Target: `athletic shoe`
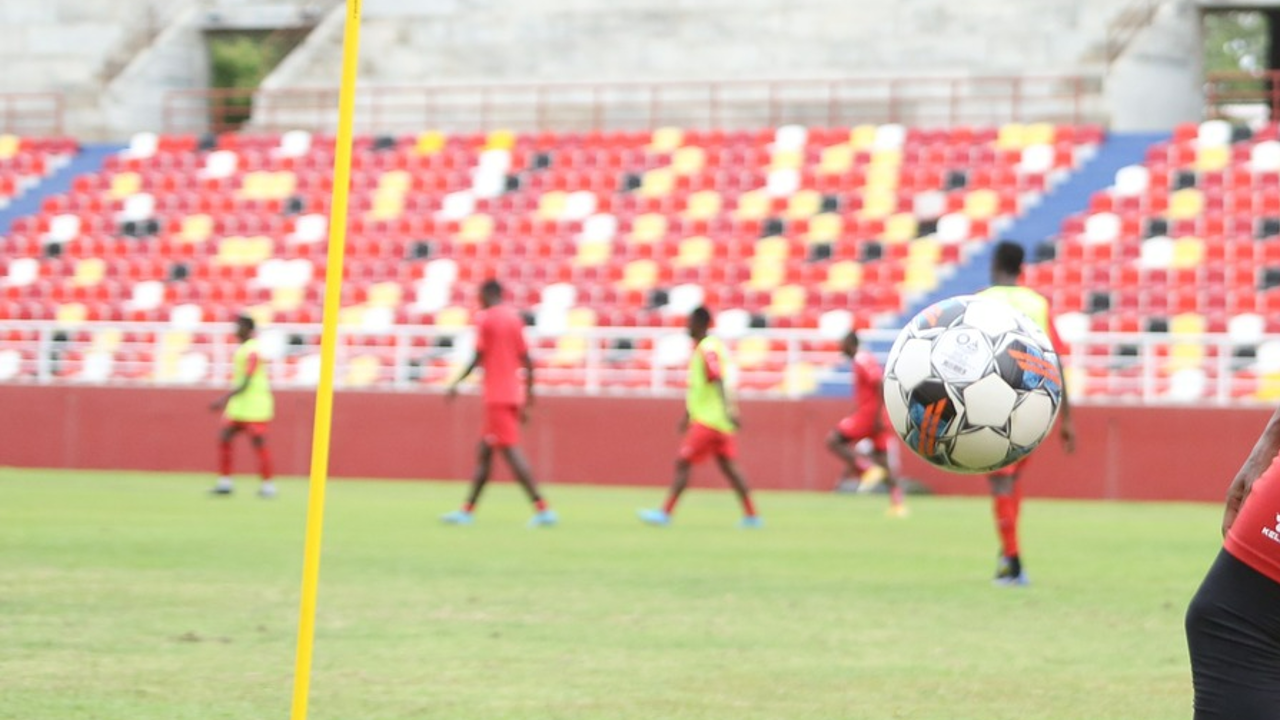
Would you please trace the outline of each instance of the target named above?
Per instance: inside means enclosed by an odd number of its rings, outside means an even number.
[[[894,505],[890,505],[886,510],[886,516],[892,518],[905,518],[909,516],[910,512],[908,508],[905,504],[898,504]]]
[[[749,516],[744,516],[739,523],[739,527],[743,529],[755,529],[762,528],[764,524],[762,518],[756,515]]]
[[[885,481],[887,477],[887,473],[883,467],[877,465],[869,468],[862,473],[858,489],[858,493],[865,493],[872,492]]]
[[[274,499],[277,495],[277,489],[273,482],[265,482],[260,485],[257,495],[261,498],[266,499]]]
[[[218,479],[214,487],[209,490],[210,494],[219,495],[229,495],[233,493],[234,487],[231,478],[223,476]]]
[[[535,514],[528,523],[529,528],[546,527],[555,527],[558,523],[558,515],[552,510],[545,510]]]
[[[834,492],[839,493],[856,493],[860,490],[860,479],[842,476],[835,485]]]
[[[458,510],[446,514],[440,517],[440,521],[445,524],[452,525],[458,525],[463,526],[473,524],[474,519],[472,513],[462,510]]]
[[[1019,556],[1006,557],[1002,555],[998,559],[997,573],[993,581],[995,585],[1010,587],[1030,585],[1029,579],[1023,570]]]
[[[667,526],[670,522],[670,517],[668,513],[660,509],[640,509],[637,514],[640,520],[646,524],[653,526]]]

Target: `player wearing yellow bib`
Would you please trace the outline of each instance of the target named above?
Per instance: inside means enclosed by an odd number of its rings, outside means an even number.
[[[1056,332],[1048,300],[1036,291],[1018,285],[1022,270],[1025,252],[1022,246],[1012,242],[1004,241],[998,244],[993,255],[991,271],[992,286],[977,295],[1000,301],[1028,316],[1045,332],[1059,357],[1065,357],[1066,348]],[[1022,493],[1021,485],[1016,482],[1027,461],[1027,457],[989,475],[996,528],[1001,541],[1001,549],[995,582],[1002,585],[1027,585],[1028,581],[1022,567],[1017,531]],[[1074,432],[1067,395],[1064,388],[1061,399],[1059,432],[1065,449],[1070,454],[1074,449]]]
[[[223,412],[223,425],[219,435],[219,452],[220,476],[212,492],[219,495],[228,495],[233,491],[232,472],[232,440],[240,431],[249,433],[258,458],[261,483],[258,495],[268,499],[277,495],[272,479],[271,457],[266,442],[267,427],[274,415],[274,400],[270,389],[266,363],[262,360],[255,337],[255,324],[251,317],[241,316],[236,319],[236,337],[240,343],[233,357],[232,390],[210,405],[212,410]]]
[[[710,337],[711,315],[705,307],[699,307],[691,313],[688,322],[688,332],[696,345],[690,361],[687,387],[686,412],[681,424],[684,435],[676,465],[675,476],[666,501],[661,509],[646,509],[639,512],[640,519],[649,525],[664,526],[669,524],[671,515],[681,495],[686,488],[691,467],[714,455],[721,470],[737,494],[744,510],[741,526],[745,528],[761,527],[762,523],[755,510],[746,482],[734,461],[737,455],[735,437],[739,424],[735,405],[727,388],[726,377],[732,375],[731,360],[723,343],[718,338]]]

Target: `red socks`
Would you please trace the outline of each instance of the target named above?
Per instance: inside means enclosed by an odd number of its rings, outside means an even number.
[[[672,514],[679,500],[679,496],[674,494],[668,496],[662,507],[663,512],[668,515]]]
[[[1008,558],[1019,554],[1017,528],[1020,500],[1019,496],[1015,495],[994,495],[994,513],[998,532],[1001,540],[1003,555]]]
[[[219,474],[223,477],[230,477],[232,470],[232,448],[230,442],[219,442]]]
[[[545,512],[548,508],[548,504],[545,499],[539,498],[534,503],[534,507],[536,511],[540,513]]]
[[[263,482],[272,480],[272,460],[269,448],[265,444],[257,449],[260,476]]]
[[[741,497],[744,514],[748,517],[756,517],[756,510],[750,495],[745,495]]]

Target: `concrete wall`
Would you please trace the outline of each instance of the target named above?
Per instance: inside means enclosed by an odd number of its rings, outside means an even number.
[[[1271,414],[1267,409],[1196,409],[1087,406],[1075,408],[1079,452],[1067,457],[1053,438],[1037,451],[1025,476],[1028,494],[1044,497],[1218,501]],[[218,419],[206,407],[217,393],[207,390],[0,386],[0,466],[196,471],[214,473]],[[547,482],[662,486],[668,483],[678,440],[676,425],[682,411],[678,400],[542,397],[523,443],[539,476]],[[343,392],[336,397],[331,470],[335,477],[464,478],[471,473],[483,408],[473,395],[449,404],[438,394]],[[841,400],[743,402],[740,462],[752,484],[760,488],[825,491],[831,488],[840,468],[821,443],[848,406]],[[277,418],[270,433],[278,472],[298,476],[307,474],[313,406],[312,393],[278,392]],[[945,474],[927,467],[903,450],[905,472],[945,494],[985,494],[983,478]],[[699,467],[694,483],[716,486],[722,482],[712,467]],[[243,444],[237,454],[240,473],[253,472],[252,456]]]

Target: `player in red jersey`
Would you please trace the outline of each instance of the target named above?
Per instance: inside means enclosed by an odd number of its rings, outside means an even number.
[[[478,449],[478,461],[468,498],[461,509],[444,515],[441,520],[447,524],[468,525],[473,522],[473,512],[489,479],[494,451],[501,452],[516,479],[525,490],[534,505],[536,513],[530,522],[530,526],[554,526],[559,519],[540,494],[526,459],[519,448],[520,425],[528,420],[528,412],[533,403],[534,368],[523,336],[524,320],[511,306],[503,304],[503,290],[499,282],[491,279],[482,284],[480,291],[481,312],[476,315],[477,336],[475,354],[470,364],[448,389],[450,401],[456,396],[459,384],[479,366],[484,370],[483,389],[485,416],[482,436]],[[521,368],[525,371],[523,388],[520,381]]]
[[[1064,359],[1066,347],[1057,334],[1048,300],[1036,291],[1019,285],[1025,256],[1025,249],[1017,243],[1002,241],[996,247],[992,257],[991,286],[977,295],[1002,302],[1032,319],[1046,334],[1059,357]],[[995,581],[999,585],[1020,586],[1029,582],[1022,566],[1018,535],[1018,524],[1023,487],[1017,481],[1029,460],[1024,458],[991,474],[989,480],[997,531],[1001,545]],[[1066,453],[1073,453],[1075,435],[1065,386],[1061,394],[1059,433]]]
[[[1188,608],[1185,622],[1193,677],[1195,720],[1280,720],[1280,411],[1275,412],[1228,490],[1222,528],[1225,543]]]
[[[827,448],[845,463],[845,470],[841,485],[861,479],[864,485],[873,485],[883,481],[890,490],[890,517],[905,517],[907,513],[902,489],[891,469],[888,454],[894,435],[885,411],[883,397],[883,370],[872,354],[859,351],[859,339],[855,331],[850,331],[843,340],[841,350],[851,361],[852,386],[855,409],[853,413],[842,420],[827,438]],[[858,466],[864,460],[855,453],[854,447],[864,440],[870,442],[872,447],[870,467],[863,469]]]

